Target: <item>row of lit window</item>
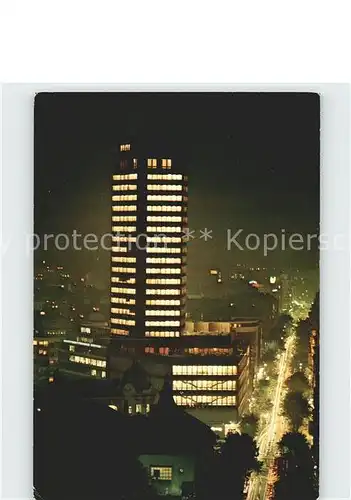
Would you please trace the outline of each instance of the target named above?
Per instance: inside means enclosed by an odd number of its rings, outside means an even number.
[[[137,190],[137,185],[135,184],[122,184],[118,185],[113,185],[112,187],[113,191],[133,191]]]
[[[183,198],[182,195],[147,195],[147,200],[150,201],[182,201]],[[125,195],[128,196],[134,196],[132,195]],[[135,199],[137,199],[136,196],[135,194]]]
[[[170,206],[164,205],[148,205],[147,207],[147,211],[166,212],[181,212],[184,207],[180,206],[168,205]]]
[[[155,480],[159,480],[172,481],[172,467],[168,466],[150,466],[150,476]]]
[[[133,173],[131,174],[119,174],[113,175],[113,180],[123,180],[121,181],[128,180],[133,180],[137,179],[138,175],[139,174]]]
[[[102,367],[106,367],[106,361],[104,360],[100,360],[86,357],[82,356],[73,355],[69,357],[69,361],[76,363],[84,364],[94,366]]]
[[[184,350],[187,354],[194,355],[206,356],[209,355],[220,355],[220,356],[232,354],[233,350],[229,348],[189,348]]]
[[[147,177],[148,179],[153,180],[181,180],[183,176],[181,175],[183,174],[148,174]]]
[[[106,378],[106,371],[100,371],[102,372],[95,370],[97,369],[93,369],[91,370],[91,374],[93,377],[97,377]]]
[[[49,344],[49,342],[47,341],[40,341],[34,340],[33,342],[33,346],[38,346],[36,345],[44,346],[48,346]]]
[[[131,309],[117,308],[112,307],[111,309],[111,313],[116,314],[121,314],[126,315],[135,316],[135,312],[130,310]]]
[[[124,195],[113,195],[112,197],[112,201],[135,201],[137,200],[137,196],[136,194],[130,195],[131,194],[128,194]]]
[[[91,333],[91,329],[90,327],[86,327],[82,326],[80,329],[81,333],[89,333],[89,334]]]
[[[134,278],[126,278],[114,277],[115,276],[111,277],[111,282],[114,283],[132,284],[134,284],[136,283],[136,279]],[[117,268],[112,268],[112,272],[115,269]]]
[[[111,323],[114,324],[120,324],[130,326],[134,326],[135,324],[135,320],[124,319],[118,318],[111,318]]]
[[[181,274],[181,268],[146,268],[146,274]]]
[[[172,164],[172,160],[170,159],[162,159],[161,162],[161,166],[164,168],[170,168]],[[152,168],[156,168],[157,166],[157,159],[148,159],[147,162],[147,166]]]
[[[161,236],[163,235],[159,236],[148,236],[147,238],[147,242],[162,243],[180,243],[182,242],[182,238],[181,237],[165,236]]]
[[[131,295],[136,293],[136,290],[133,288],[127,288],[115,287],[111,287],[111,292],[114,293],[131,294]]]
[[[133,222],[137,220],[137,217],[134,215],[125,215],[121,216],[112,216],[112,221],[115,222]]]
[[[176,253],[178,254],[182,252],[182,249],[184,253],[185,251],[186,250],[181,248],[163,247],[147,247],[146,250],[147,253]]]
[[[147,221],[150,222],[180,222],[182,221],[182,217],[180,216],[147,216]]]
[[[112,272],[127,273],[134,273],[136,272],[136,268],[132,267],[112,267]]]
[[[213,375],[224,376],[237,375],[237,367],[232,365],[174,365],[172,368],[173,375],[196,375],[211,376]]]
[[[146,280],[146,284],[166,285],[175,285],[183,283],[181,282],[183,281],[179,278],[149,278],[147,279]]]
[[[180,311],[178,310],[146,310],[145,313],[146,316],[180,316]]]
[[[180,191],[184,188],[183,187],[182,185],[172,184],[149,184],[148,183],[147,188],[149,191]]]
[[[180,337],[180,332],[178,331],[145,331],[145,336],[148,337]]]
[[[146,260],[146,263],[149,264],[181,264],[182,259],[180,258],[160,258],[154,257],[156,258],[150,257],[149,256]]]
[[[180,300],[168,299],[170,300],[164,299],[159,299],[157,300],[146,300],[146,305],[165,306],[176,306],[181,304],[181,302]]]
[[[111,334],[120,335],[129,335],[129,331],[127,330],[116,328],[111,328]]]
[[[173,380],[173,390],[178,391],[197,391],[195,390],[204,391],[231,391],[236,389],[236,380]]]
[[[187,396],[189,397],[183,396],[179,396],[175,395],[174,399],[177,405],[184,406],[191,406],[191,407],[199,405],[218,406],[236,406],[236,396],[225,396],[221,397],[219,396],[201,395]]]
[[[112,210],[116,212],[116,211],[119,212],[137,211],[137,206],[135,205],[114,205],[113,207],[112,205]]]
[[[117,257],[112,257],[112,262],[129,263],[135,263],[136,261],[136,257],[129,257],[123,256],[119,256]]]
[[[173,327],[180,326],[180,321],[174,320],[167,320],[163,321],[145,321],[145,325],[148,326],[152,326],[169,327]]]
[[[131,147],[131,145],[129,144],[123,144],[121,145],[120,146],[120,151],[130,151]]]
[[[165,233],[171,233],[178,232],[182,232],[182,227],[180,226],[147,226],[147,232],[151,232],[160,234]]]
[[[134,305],[135,303],[135,299],[131,299],[122,297],[111,297],[111,303],[123,304]]]
[[[112,226],[112,231],[115,232],[135,232],[136,230],[136,226]]]
[[[146,295],[179,295],[181,294],[181,290],[179,289],[146,289]]]

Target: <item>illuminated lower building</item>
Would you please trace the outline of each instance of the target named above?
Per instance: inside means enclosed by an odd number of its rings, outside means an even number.
[[[132,364],[134,359],[138,359],[149,377],[152,385],[156,390],[161,390],[166,377],[171,373],[174,399],[178,406],[182,406],[186,411],[214,429],[219,435],[223,435],[233,428],[248,406],[248,400],[252,391],[253,379],[251,366],[250,343],[246,340],[236,340],[230,335],[215,336],[211,335],[185,336],[181,338],[116,338],[112,340],[110,353],[108,359],[110,377],[114,379],[121,379]]]
[[[86,322],[82,323],[79,327],[79,333],[61,341],[59,349],[59,372],[63,375],[70,378],[96,378],[104,379],[108,377],[107,358],[107,353],[109,341],[109,328],[103,318],[99,313],[92,313]]]
[[[178,171],[177,165],[173,165],[174,160],[160,155],[149,148],[135,149],[134,144],[122,144],[120,149],[119,171],[113,175],[112,198],[112,225],[113,243],[111,257],[111,334],[117,336],[146,337],[180,337],[185,327],[186,243],[182,234],[187,225],[187,177]]]

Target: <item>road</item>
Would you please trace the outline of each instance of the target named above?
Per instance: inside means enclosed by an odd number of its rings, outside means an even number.
[[[273,404],[268,425],[261,434],[258,440],[259,454],[259,460],[263,461],[264,465],[262,472],[258,475],[252,475],[248,489],[247,500],[267,500],[268,487],[273,475],[273,468],[276,451],[276,445],[279,441],[286,430],[286,425],[283,417],[279,414],[284,394],[284,382],[289,375],[291,360],[293,355],[295,336],[292,334],[287,337],[285,344],[285,348],[280,357],[278,364],[278,370],[277,381],[272,401]]]

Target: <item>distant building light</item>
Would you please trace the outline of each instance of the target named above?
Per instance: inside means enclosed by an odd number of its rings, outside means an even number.
[[[46,314],[45,311],[40,311],[40,315],[45,315]]]
[[[271,284],[275,284],[276,283],[276,279],[278,279],[274,276],[271,276],[269,279],[269,280]]]
[[[210,269],[210,275],[218,275],[218,270],[216,269]]]
[[[222,432],[223,430],[223,428],[221,427],[212,426],[211,429],[213,432]]]
[[[276,288],[272,289],[273,294],[274,292],[278,292],[278,290],[279,289]]]

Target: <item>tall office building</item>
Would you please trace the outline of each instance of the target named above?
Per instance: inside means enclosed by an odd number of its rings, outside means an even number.
[[[185,325],[186,267],[186,244],[183,233],[187,225],[187,177],[179,171],[179,166],[173,158],[158,155],[151,149],[137,147],[133,143],[120,145],[119,171],[113,175],[112,196],[112,229],[113,237],[111,271],[111,334],[135,337],[177,337],[181,335]]]

